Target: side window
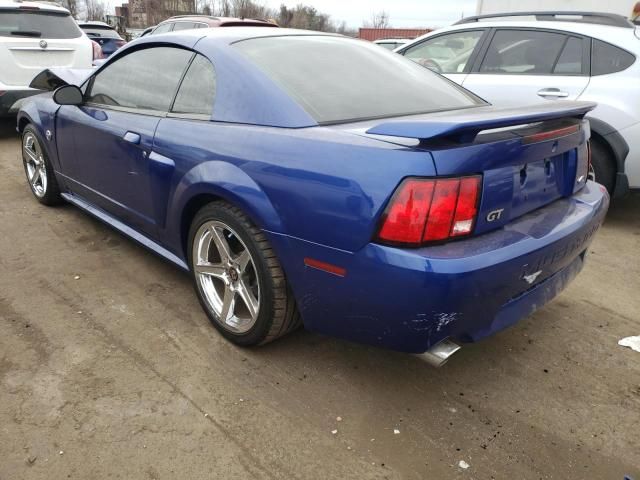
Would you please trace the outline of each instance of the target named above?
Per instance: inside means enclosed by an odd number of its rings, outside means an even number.
[[[538,74],[551,74],[565,43],[566,36],[562,34],[539,31],[523,30],[498,30],[494,36],[488,48],[479,71],[485,73]]]
[[[171,23],[167,23],[157,27],[156,29],[152,31],[153,34],[157,34],[166,33],[172,30],[173,24]]]
[[[403,55],[409,59],[439,73],[460,73],[464,71],[465,67],[484,31],[480,30],[474,30],[472,31],[464,31],[443,35],[427,40],[404,51]]]
[[[575,37],[569,37],[553,71],[554,74],[561,75],[578,75],[582,73],[583,69],[583,44],[582,39]]]
[[[614,73],[622,71],[632,65],[635,61],[635,57],[628,52],[619,48],[601,41],[593,39],[592,51],[591,72],[592,76]]]
[[[199,114],[211,116],[216,90],[216,80],[214,67],[208,59],[201,55],[197,55],[191,64],[184,78],[180,87],[171,112],[185,114]]]
[[[87,96],[87,102],[108,106],[115,106],[163,112],[167,112],[177,89],[180,80],[192,55],[191,51],[169,47],[153,47],[135,51],[117,60],[98,73],[94,78]]]
[[[173,31],[177,31],[181,30],[192,29],[197,28],[196,24],[192,22],[176,22],[174,25]]]

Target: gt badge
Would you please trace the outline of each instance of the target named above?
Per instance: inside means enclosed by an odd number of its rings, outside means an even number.
[[[504,209],[498,209],[493,211],[489,212],[486,218],[488,222],[492,222],[500,219]]]

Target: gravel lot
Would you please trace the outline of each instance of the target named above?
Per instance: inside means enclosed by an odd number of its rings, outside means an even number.
[[[594,241],[585,271],[559,298],[516,326],[481,343],[466,346],[443,369],[433,369],[416,357],[347,343],[301,331],[266,347],[246,350],[232,346],[217,334],[200,309],[188,276],[72,206],[45,208],[32,199],[19,159],[19,143],[10,121],[0,125],[0,479],[150,479],[331,478],[622,479],[625,474],[640,480],[640,354],[617,345],[619,338],[640,334],[640,194],[614,203],[605,225]]]

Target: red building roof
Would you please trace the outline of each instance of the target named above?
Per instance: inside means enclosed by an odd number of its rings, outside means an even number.
[[[410,29],[388,28],[379,29],[375,28],[359,28],[359,38],[372,41],[389,38],[403,38],[412,39],[430,32],[433,29]]]

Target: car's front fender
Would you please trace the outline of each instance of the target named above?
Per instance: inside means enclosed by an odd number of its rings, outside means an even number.
[[[56,113],[60,107],[52,100],[50,92],[43,94],[30,97],[20,109],[17,116],[17,129],[20,134],[28,124],[33,125],[40,137],[42,146],[45,148],[49,158],[53,165],[55,170],[59,171],[60,164],[59,163],[55,139],[55,119]],[[48,137],[46,131],[52,132]]]

